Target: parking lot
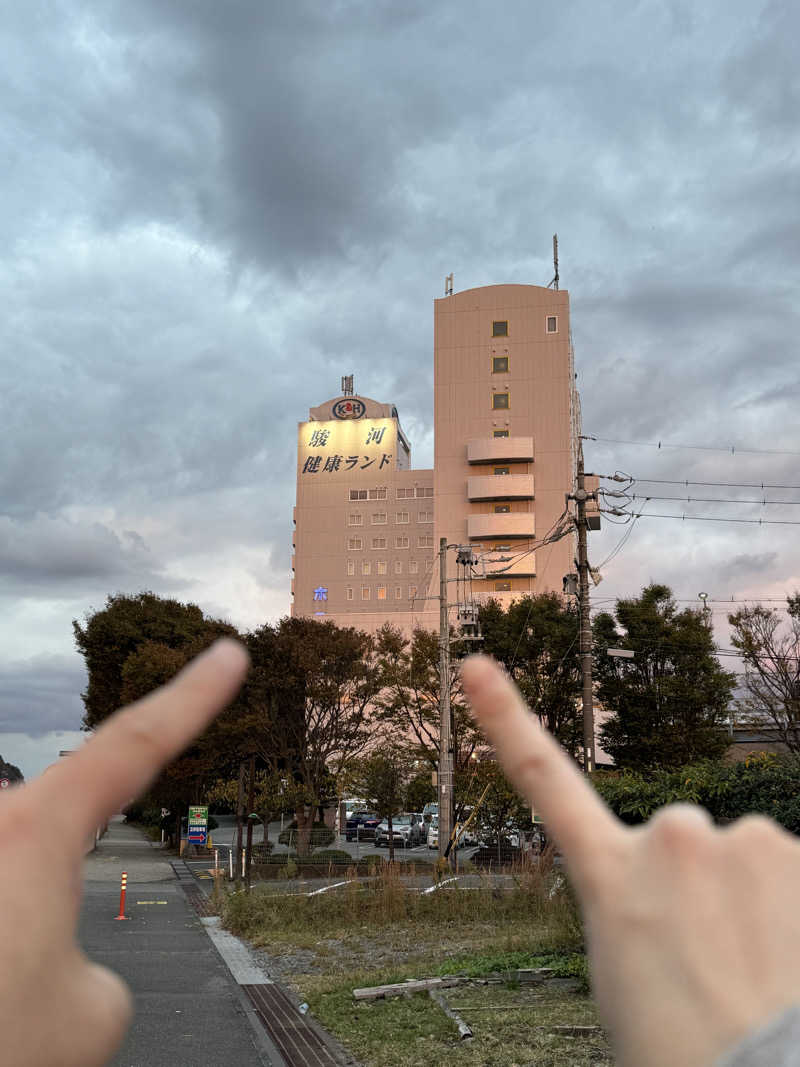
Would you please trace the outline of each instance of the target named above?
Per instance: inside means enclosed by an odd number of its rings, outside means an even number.
[[[388,855],[388,846],[376,847],[370,831],[352,841],[347,841],[345,834],[338,834],[331,843],[325,846],[326,850],[337,850],[348,853],[355,861],[369,855]],[[212,845],[220,849],[220,864],[228,864],[228,852],[235,844],[236,831],[235,816],[221,815],[215,817],[219,823],[218,827],[211,832]],[[438,854],[437,850],[428,848],[426,843],[406,848],[395,841],[395,855],[399,858],[414,858],[434,862]],[[268,838],[273,845],[272,852],[273,856],[295,852],[294,848],[286,844],[278,844],[278,838],[283,828],[289,825],[286,819],[283,827],[279,821],[269,823]],[[264,840],[264,826],[259,823],[254,826],[253,839],[254,844],[261,844]],[[468,860],[477,849],[473,846],[458,849],[459,860]],[[207,865],[206,861],[191,857],[189,861],[191,865],[200,864]],[[243,833],[243,842],[246,841],[246,826]]]

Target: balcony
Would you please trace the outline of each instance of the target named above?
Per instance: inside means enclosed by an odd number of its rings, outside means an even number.
[[[533,462],[533,437],[510,436],[503,438],[482,438],[470,440],[467,445],[467,453],[468,463],[472,465],[498,463]]]
[[[495,539],[527,539],[535,537],[535,525],[533,513],[493,513],[473,515],[468,516],[468,538],[472,540]]]
[[[468,499],[471,501],[512,500],[534,499],[534,476],[528,474],[510,475],[492,475],[472,477],[468,478],[467,489]]]

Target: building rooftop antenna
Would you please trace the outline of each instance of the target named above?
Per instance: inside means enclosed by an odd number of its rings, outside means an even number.
[[[352,374],[347,376],[343,376],[341,380],[342,396],[350,396],[354,395],[354,377]]]
[[[553,234],[553,250],[554,272],[554,277],[547,287],[548,288],[552,288],[557,292],[559,289],[559,279],[558,256],[558,241],[557,234]]]
[[[449,296],[453,295],[453,285],[454,277],[452,271],[445,279],[445,296]]]

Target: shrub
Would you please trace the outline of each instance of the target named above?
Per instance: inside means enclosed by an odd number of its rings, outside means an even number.
[[[315,864],[321,863],[326,864],[338,864],[354,865],[354,858],[346,851],[338,849],[321,849],[315,851],[310,859],[311,862]]]
[[[670,771],[656,771],[646,776],[631,772],[604,772],[593,775],[595,787],[606,802],[625,823],[634,824],[646,821],[657,809],[667,804],[681,801],[702,805],[717,821],[728,821],[749,813],[768,814],[792,833],[800,833],[800,760],[794,757],[759,752],[739,763],[730,764],[719,761],[706,761]]]

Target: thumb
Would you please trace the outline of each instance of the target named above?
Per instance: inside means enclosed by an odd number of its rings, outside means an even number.
[[[122,1043],[133,1016],[133,1000],[127,985],[118,975],[106,967],[89,961],[79,952],[80,961],[75,969],[81,977],[72,983],[73,995],[68,998],[70,1002],[68,1011],[71,1046],[63,1061],[63,1067],[104,1067],[111,1059]]]

